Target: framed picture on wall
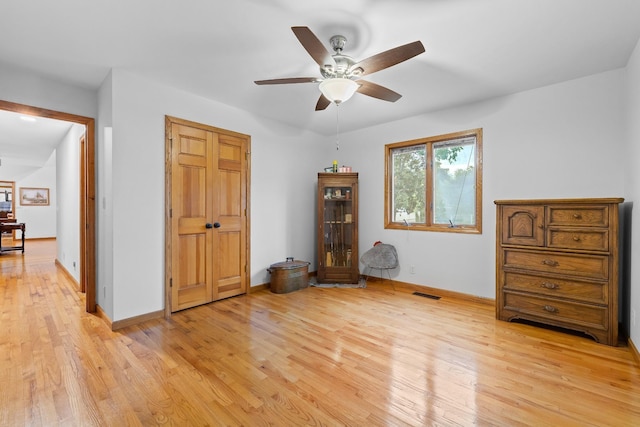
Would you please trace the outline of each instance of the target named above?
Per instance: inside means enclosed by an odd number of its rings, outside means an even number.
[[[47,206],[50,204],[49,195],[49,188],[33,188],[21,187],[19,191],[19,197],[20,205],[25,206]]]

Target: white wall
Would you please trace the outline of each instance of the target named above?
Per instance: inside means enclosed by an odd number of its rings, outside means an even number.
[[[114,321],[164,309],[164,215],[165,203],[164,136],[165,114],[251,135],[251,285],[268,282],[267,269],[272,263],[282,261],[288,256],[311,261],[314,255],[314,239],[315,185],[319,161],[317,136],[261,120],[240,110],[196,96],[155,84],[123,70],[115,69],[111,74],[112,110],[112,200],[105,203],[113,205],[113,223],[104,225],[113,235],[113,312],[106,311]],[[99,169],[105,167],[101,159]]]
[[[378,240],[395,245],[399,254],[400,268],[391,276],[398,280],[490,298],[495,298],[495,206],[493,201],[497,199],[604,197],[622,197],[624,188],[622,163],[624,158],[623,127],[623,69],[470,105],[411,118],[344,135],[341,150],[342,158],[360,173],[360,247],[362,253]],[[483,127],[483,231],[481,235],[395,230],[385,230],[383,222],[384,144]],[[415,274],[410,273],[410,265],[415,265]]]
[[[29,175],[16,182],[16,209],[15,216],[18,222],[25,223],[25,238],[56,238],[57,189],[56,191],[56,160],[57,154],[55,150],[42,168],[39,168]],[[20,188],[48,188],[50,203],[48,206],[22,206],[20,200]],[[21,232],[18,232],[16,237],[21,239]]]
[[[68,132],[58,146],[56,152],[56,201],[57,259],[74,278],[78,283],[80,280],[80,217],[79,213],[80,187],[80,147],[79,140],[86,131],[85,125],[73,124]]]
[[[99,104],[98,126],[96,128],[96,152],[98,160],[96,164],[97,175],[96,210],[98,216],[96,233],[97,233],[96,261],[97,277],[96,302],[104,312],[113,318],[113,224],[112,181],[113,177],[112,154],[112,76],[110,72],[103,82],[98,92]]]
[[[88,117],[96,117],[97,109],[97,93],[91,90],[80,88],[44,77],[35,72],[19,68],[0,62],[0,99],[8,101]]]
[[[624,148],[625,158],[624,166],[625,172],[625,198],[632,204],[640,199],[640,169],[637,164],[640,158],[640,41],[636,46],[627,66],[626,86],[627,96],[626,113],[627,125],[626,144]],[[630,306],[631,314],[630,337],[636,348],[640,348],[640,301],[640,273],[638,269],[640,265],[640,206],[633,206],[630,216],[631,229],[629,245],[631,249],[635,248],[635,252],[631,251],[629,259],[630,287]],[[634,311],[636,319],[633,323]]]

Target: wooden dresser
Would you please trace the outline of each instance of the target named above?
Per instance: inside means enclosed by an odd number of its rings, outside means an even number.
[[[579,331],[591,336],[598,342],[614,346],[618,343],[618,311],[619,205],[624,200],[620,198],[594,199],[502,200],[494,201],[497,206],[496,271],[496,315],[498,319],[505,320],[523,319]]]

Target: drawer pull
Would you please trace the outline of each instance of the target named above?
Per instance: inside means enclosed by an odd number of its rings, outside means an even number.
[[[543,282],[541,285],[541,287],[548,289],[559,289],[559,285],[555,284],[556,283],[547,282]]]
[[[582,216],[579,214],[574,214],[573,217],[575,219],[582,219]]]
[[[574,236],[573,239],[574,241],[579,242],[581,240],[580,237],[576,236]]]
[[[550,305],[546,305],[542,307],[544,308],[544,310],[551,313],[557,313],[558,311],[559,310],[555,307]]]
[[[542,264],[549,266],[555,267],[559,265],[559,264],[557,261],[549,259],[546,259],[542,261]]]

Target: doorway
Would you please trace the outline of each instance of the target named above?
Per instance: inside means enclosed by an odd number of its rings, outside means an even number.
[[[250,136],[168,116],[165,120],[166,130],[166,199],[165,314],[168,318],[172,312],[246,293],[249,287],[249,193],[250,171],[249,162]]]
[[[0,181],[0,218],[12,218],[15,212],[15,181]]]
[[[8,111],[38,117],[42,117],[81,124],[85,126],[85,137],[81,140],[80,183],[80,256],[83,261],[80,265],[80,288],[85,290],[85,308],[87,312],[96,312],[96,285],[95,281],[96,273],[95,244],[95,119],[87,117],[0,100],[0,110]]]
[[[7,222],[13,222],[15,213],[15,181],[4,181],[0,180],[0,223]],[[12,245],[15,238],[16,230],[0,233],[0,239],[7,237],[11,240],[10,245]]]

